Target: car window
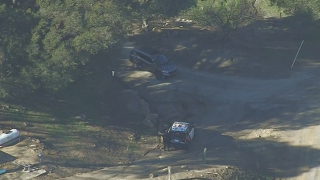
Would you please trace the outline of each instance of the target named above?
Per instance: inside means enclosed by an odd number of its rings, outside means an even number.
[[[155,62],[155,64],[159,65],[167,63],[169,60],[163,55],[157,55],[153,57],[153,58]]]
[[[145,54],[143,58],[148,62],[151,63],[153,63],[152,59],[148,56],[146,55]]]
[[[143,54],[139,52],[135,51],[135,54],[140,57],[142,57]]]

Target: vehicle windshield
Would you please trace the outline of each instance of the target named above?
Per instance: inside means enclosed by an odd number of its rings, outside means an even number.
[[[154,55],[154,60],[155,64],[159,65],[167,63],[169,60],[163,55],[156,55],[155,57]]]

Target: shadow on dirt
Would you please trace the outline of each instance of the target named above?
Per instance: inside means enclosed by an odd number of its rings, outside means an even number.
[[[161,114],[176,119],[178,116],[171,117],[168,111],[178,107],[177,111],[187,115],[191,111],[197,109],[197,113],[193,113],[190,119],[197,120],[198,125],[195,138],[189,152],[182,152],[177,155],[178,151],[172,150],[172,156],[168,155],[168,161],[163,159],[157,165],[162,166],[171,165],[177,167],[184,165],[202,165],[202,154],[204,147],[208,148],[207,152],[208,156],[207,165],[215,165],[241,167],[250,171],[256,171],[267,176],[278,178],[294,177],[308,171],[318,166],[317,160],[313,161],[312,157],[319,157],[320,151],[310,146],[293,146],[287,143],[281,142],[275,142],[279,139],[274,138],[274,141],[264,137],[255,136],[255,139],[247,140],[243,139],[237,140],[213,130],[202,127],[209,126],[214,126],[222,132],[227,131],[239,132],[244,130],[251,131],[256,129],[269,127],[278,130],[297,130],[318,124],[320,109],[318,103],[320,99],[316,95],[318,79],[313,78],[305,80],[311,83],[304,83],[300,88],[300,84],[292,90],[287,90],[275,95],[268,96],[260,102],[249,102],[245,103],[233,102],[210,102],[213,104],[208,104],[208,99],[204,96],[200,98],[194,97],[191,93],[182,97],[189,97],[184,99],[184,103],[179,103],[179,98],[172,98],[171,95],[176,97],[173,92],[176,91],[182,95],[182,91],[163,88],[160,94],[153,91],[152,97],[157,97],[163,101],[150,101],[151,105],[159,110],[162,105],[168,109],[162,109]],[[146,93],[146,101],[150,97],[142,85],[139,89]],[[204,120],[201,114],[210,113],[204,118],[211,118]],[[156,162],[156,160],[144,161],[144,163]],[[301,98],[300,93],[303,93],[305,97]],[[165,103],[166,98],[172,100]],[[185,121],[185,117],[181,116]],[[206,108],[206,111],[201,110]],[[299,93],[294,92],[299,91]]]
[[[243,170],[259,172],[259,173],[268,177],[279,178],[283,178],[294,177],[302,173],[308,172],[313,168],[318,167],[319,159],[311,159],[305,160],[305,158],[320,157],[320,150],[307,146],[293,146],[286,143],[273,141],[262,138],[260,138],[249,140],[235,140],[231,137],[219,134],[218,132],[202,129],[197,129],[198,135],[202,137],[211,134],[217,134],[212,137],[207,139],[206,144],[199,146],[199,142],[194,142],[189,152],[181,154],[179,156],[167,154],[166,158],[159,160],[143,160],[138,163],[147,166],[154,164],[158,167],[162,167],[171,166],[176,169],[175,172],[183,171],[179,168],[182,166],[188,165],[190,169],[203,166],[218,167],[216,166],[238,167],[242,167]],[[203,163],[202,156],[203,148],[200,147],[207,147],[206,164]],[[173,151],[174,155],[177,152]],[[139,176],[140,172],[136,175]]]
[[[0,164],[2,164],[15,160],[15,157],[12,156],[4,152],[0,151]]]
[[[268,19],[256,22],[239,30],[227,41],[219,40],[215,34],[206,30],[200,31],[191,27],[171,30],[177,32],[178,36],[172,37],[167,36],[170,28],[165,30],[165,34],[156,34],[152,32],[148,34],[133,36],[130,40],[135,42],[139,46],[149,45],[161,50],[172,60],[180,65],[189,67],[195,70],[213,72],[217,74],[263,79],[276,79],[290,77],[306,66],[312,66],[319,54],[316,48],[319,43],[319,39],[312,39],[313,32],[312,28],[316,26],[313,22],[305,21],[299,24],[304,27],[300,32],[295,24],[295,16],[281,19]],[[163,159],[141,160],[138,165],[149,167],[153,165],[160,167],[172,166],[178,168],[186,164],[200,167],[203,163],[202,158],[203,149],[207,148],[207,165],[233,166],[259,172],[275,178],[286,178],[296,176],[318,166],[318,160],[309,159],[320,156],[319,150],[309,146],[293,146],[284,142],[277,142],[264,137],[247,140],[243,139],[236,140],[231,137],[212,130],[203,128],[199,119],[200,125],[197,129],[195,139],[189,151],[181,153],[174,151]],[[271,98],[261,102],[248,102],[232,106],[232,102],[221,102],[226,106],[230,106],[229,111],[223,111],[225,118],[219,119],[217,125],[215,119],[220,117],[213,117],[211,123],[218,128],[224,124],[231,124],[233,131],[256,129],[260,126],[268,127],[272,126],[280,130],[296,130],[315,125],[320,111],[315,111],[319,107],[309,102],[307,106],[302,107],[303,102],[298,98],[288,101],[286,97],[297,95],[294,91],[283,92],[283,99]],[[153,101],[159,99],[169,92],[163,87],[162,93],[154,93],[144,98],[157,109],[160,115],[164,114],[170,119],[184,119],[184,116],[171,116],[169,111],[161,109],[160,105],[180,107],[181,112],[187,115],[190,110],[200,107],[200,103],[189,101],[180,102],[176,99],[171,98],[172,102],[168,103]],[[302,40],[307,40],[293,69],[290,69],[294,56]],[[227,116],[233,113],[232,108],[239,106],[239,120],[229,120],[237,115]],[[298,89],[302,91],[308,89],[315,92],[316,84],[309,84],[305,87]],[[199,114],[190,113],[191,119],[197,119]],[[141,173],[131,172],[142,178]],[[148,79],[144,79],[144,85],[149,83]],[[139,90],[146,91],[142,84]],[[213,113],[215,107],[211,107]],[[170,93],[175,90],[170,89]]]
[[[253,129],[257,128],[257,124],[260,124],[260,126],[268,127],[272,127],[278,130],[297,130],[316,125],[318,125],[319,118],[320,112],[320,107],[317,102],[319,103],[320,99],[313,95],[313,101],[305,102],[297,100],[292,101],[284,99],[278,99],[278,101],[270,102],[257,102],[247,103],[243,105],[243,116],[236,122],[234,126],[234,130],[249,129]]]
[[[182,179],[176,179],[179,180],[211,180],[207,178],[184,178]]]
[[[233,168],[234,167],[243,167],[243,171],[254,171],[266,176],[276,178],[284,178],[293,177],[305,172],[309,171],[313,168],[317,167],[319,159],[313,159],[310,164],[309,161],[305,161],[305,158],[320,157],[320,150],[305,146],[297,147],[284,143],[267,140],[261,138],[250,140],[234,140],[230,137],[222,135],[217,132],[210,131],[202,129],[197,131],[202,134],[217,134],[208,140],[205,146],[207,149],[207,160],[205,165],[202,159],[202,148],[199,148],[197,143],[192,144],[192,149],[188,152],[178,156],[167,153],[166,157],[162,159],[153,159],[139,160],[139,170],[127,168],[126,172],[140,178],[145,178],[149,172],[154,172],[158,175],[164,175],[167,173],[160,171],[159,167],[164,167],[171,166],[174,170],[175,173],[184,171],[190,169],[197,169],[201,167],[208,167],[217,166]],[[117,174],[123,173],[122,170],[111,172]],[[86,164],[87,167],[93,167],[96,165],[90,164]],[[182,169],[184,165],[189,165]],[[76,166],[76,164],[72,164],[72,166]],[[175,154],[176,152],[171,152]]]
[[[192,24],[183,22],[174,22],[170,27],[162,27],[163,29],[160,33],[152,32],[152,31],[147,34],[141,34],[131,37],[131,40],[137,43],[137,46],[144,46],[148,45],[161,50],[172,60],[180,65],[186,66],[195,70],[212,72],[218,74],[223,74],[233,76],[239,76],[252,78],[271,79],[285,78],[289,77],[298,70],[299,71],[303,67],[312,65],[320,55],[316,47],[318,47],[320,40],[314,37],[316,36],[317,23],[304,19],[297,19],[297,17],[288,17],[280,19],[271,18],[262,20],[258,20],[251,24],[235,31],[228,40],[219,39],[219,35],[214,32],[193,28]],[[294,68],[290,69],[293,60],[302,40],[305,40],[298,59],[295,63]],[[156,27],[161,25],[151,22],[149,27]],[[177,36],[168,36],[176,31]],[[177,28],[182,24],[184,28]]]
[[[197,133],[198,138],[202,139],[206,137],[206,141],[201,141],[197,140],[192,144],[192,148],[190,154],[182,157],[170,157],[175,159],[174,160],[173,166],[179,166],[188,164],[190,165],[203,164],[202,159],[202,151],[204,147],[207,148],[207,165],[219,165],[237,167],[243,167],[248,170],[257,171],[268,176],[271,176],[275,178],[283,178],[294,177],[298,175],[309,171],[313,168],[318,167],[319,159],[311,159],[315,157],[320,157],[320,150],[309,146],[293,146],[284,142],[277,142],[278,139],[272,140],[268,138],[256,138],[248,140],[242,139],[234,139],[230,136],[224,135],[216,131],[209,130],[198,128]],[[197,155],[194,155],[195,151]]]

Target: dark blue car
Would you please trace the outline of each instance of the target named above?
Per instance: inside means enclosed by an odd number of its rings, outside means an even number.
[[[152,49],[145,48],[143,49],[133,49],[130,53],[129,59],[133,66],[133,67],[138,68],[149,71],[150,72],[154,74],[157,79],[163,79],[163,78],[172,76],[176,74],[178,70],[177,66],[172,62],[165,56],[157,51],[156,51]]]

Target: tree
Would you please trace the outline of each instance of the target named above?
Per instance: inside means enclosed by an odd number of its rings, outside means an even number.
[[[192,6],[195,5],[196,0],[116,0],[125,7],[129,7],[130,11],[137,15],[141,17],[173,17],[179,14],[181,10],[183,10]]]
[[[158,20],[161,19],[165,19],[169,18],[174,17],[179,14],[182,10],[189,8],[195,4],[196,0],[112,0],[114,1],[120,6],[125,7],[123,8],[132,18],[133,19],[140,19],[142,22],[142,26],[145,27],[147,26],[149,20],[154,19]]]
[[[203,26],[209,27],[213,29],[221,30],[223,38],[227,38],[233,30],[244,26],[253,21],[257,16],[256,9],[252,6],[252,2],[248,0],[206,0],[202,1],[198,1],[197,5],[182,13],[183,16],[185,16]]]
[[[0,7],[0,96],[8,96],[9,92],[13,92],[20,89],[19,86],[25,83],[19,78],[18,78],[22,69],[29,64],[28,60],[25,58],[28,56],[26,52],[26,46],[28,45],[30,36],[30,29],[28,28],[32,23],[33,18],[31,12],[23,9],[14,7],[11,5],[2,4]]]
[[[316,19],[320,18],[320,0],[270,0],[271,5],[275,5],[281,8],[285,9],[285,12],[292,15],[299,16],[307,17],[312,19]]]
[[[127,34],[129,22],[123,12],[122,8],[112,1],[88,0],[28,0],[29,4],[18,4],[19,1],[11,5],[2,5],[0,10],[1,24],[1,38],[0,55],[1,53],[0,83],[3,94],[11,93],[22,94],[25,92],[35,91],[39,89],[52,92],[56,91],[76,80],[78,76],[82,73],[81,69],[89,62],[94,60],[93,57],[99,53],[105,53],[110,49],[119,45]],[[33,9],[26,9],[22,7],[30,8],[30,4]]]
[[[40,10],[37,14],[41,19],[38,25],[34,30],[29,52],[34,65],[25,70],[29,72],[34,71],[34,76],[39,77],[43,87],[47,89],[56,90],[75,80],[79,73],[79,67],[84,65],[92,59],[93,55],[106,50],[115,44],[120,43],[123,38],[126,34],[126,28],[128,21],[122,16],[121,11],[117,6],[110,1],[85,0],[61,1],[51,0],[53,1],[39,1]]]

